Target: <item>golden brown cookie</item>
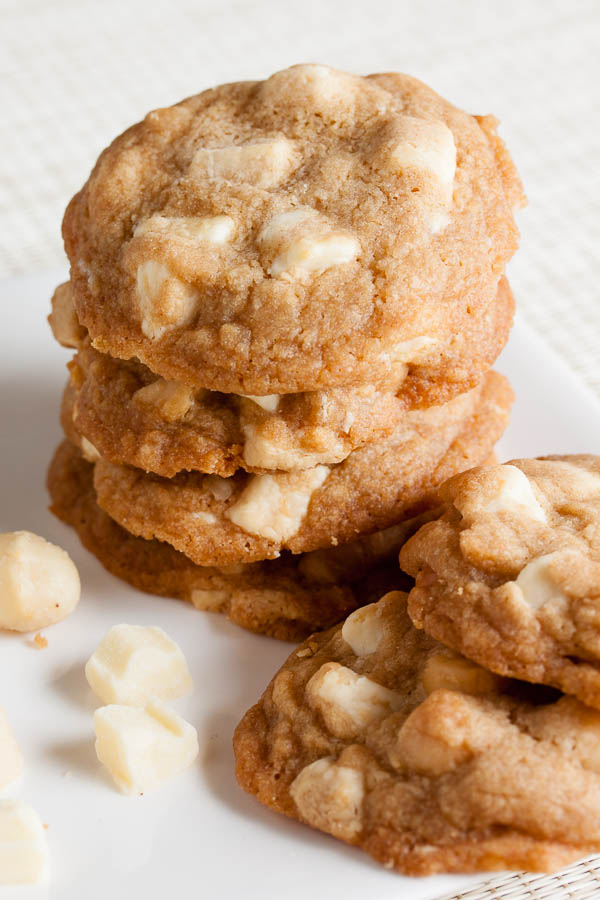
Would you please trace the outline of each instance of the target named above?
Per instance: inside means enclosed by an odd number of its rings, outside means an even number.
[[[457,109],[416,79],[394,73],[359,77],[316,64],[285,69],[265,81],[222,85],[169,108],[154,111],[115,140],[100,157],[85,187],[70,201],[63,228],[78,319],[89,331],[96,348],[118,358],[137,358],[163,378],[213,390],[254,395],[309,391],[360,383],[397,383],[400,374],[409,397],[417,398],[440,382],[472,385],[482,375],[481,359],[493,359],[498,351],[496,297],[499,280],[518,243],[512,210],[524,202],[519,179],[490,117],[476,118]]]
[[[249,630],[285,640],[301,640],[313,630],[328,627],[361,604],[370,600],[381,591],[403,582],[395,560],[401,543],[418,527],[419,519],[342,547],[294,557],[285,553],[277,560],[222,568],[197,566],[166,543],[133,537],[97,506],[93,484],[93,467],[72,444],[65,440],[57,449],[48,472],[48,485],[54,514],[75,528],[82,542],[113,575],[146,592],[188,600],[198,609],[225,613],[231,621]]]
[[[228,477],[240,467],[250,472],[305,469],[320,464],[334,464],[346,458],[355,448],[388,437],[406,414],[407,395],[371,385],[358,385],[304,393],[251,397],[190,388],[185,385],[163,379],[135,360],[124,361],[96,352],[86,340],[70,365],[71,381],[76,390],[72,412],[77,431],[86,437],[107,461],[131,465],[169,478],[183,470],[196,470]],[[506,300],[498,299],[495,309],[513,309],[513,299],[507,282],[503,279],[499,288]],[[511,316],[506,317],[506,330],[497,333],[503,345]],[[448,385],[446,403],[457,384]]]
[[[506,425],[513,394],[505,377],[490,372],[478,388],[449,402],[446,406],[408,412],[393,436],[380,444],[369,444],[357,450],[335,467],[320,466],[300,472],[251,475],[241,471],[227,479],[195,473],[181,473],[170,480],[146,474],[137,469],[111,464],[101,458],[96,462],[94,480],[99,505],[130,532],[148,539],[155,538],[167,541],[199,565],[224,565],[274,558],[284,549],[299,553],[354,540],[357,536],[380,530],[431,507],[431,496],[445,477],[487,458]]]
[[[234,736],[236,774],[241,786],[264,804],[366,851],[383,865],[409,875],[506,869],[553,870],[600,847],[600,714],[572,698],[538,687],[498,677],[452,652],[412,626],[406,610],[406,595],[396,591],[350,615],[344,624],[311,637],[293,652],[256,704],[239,723]]]
[[[423,527],[402,549],[400,566],[417,580],[409,599],[409,612],[416,625],[477,662],[498,673],[554,686],[600,709],[600,456],[581,455],[515,460],[504,465],[472,470],[450,480],[439,492],[445,508],[440,518]]]

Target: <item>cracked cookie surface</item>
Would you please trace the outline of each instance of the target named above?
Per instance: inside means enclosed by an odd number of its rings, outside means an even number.
[[[495,675],[451,651],[412,625],[406,610],[406,594],[396,591],[350,615],[344,624],[310,638],[291,654],[258,702],[243,718],[234,735],[237,778],[243,788],[273,809],[363,849],[385,866],[410,875],[502,869],[553,870],[600,847],[600,768],[600,713],[572,698]]]
[[[306,65],[283,70],[265,81],[223,85],[146,116],[105,149],[86,184],[69,204],[63,226],[78,319],[88,329],[97,349],[119,358],[137,358],[166,379],[218,391],[258,395],[307,391],[364,382],[397,384],[399,372],[411,406],[438,384],[472,385],[500,349],[496,296],[500,277],[518,242],[512,211],[524,202],[520,182],[491,117],[470,117],[415,79],[394,73],[359,77],[322,66]]]
[[[554,686],[600,709],[600,456],[575,455],[513,460],[505,465],[470,471],[451,479],[438,493],[445,505],[443,516],[423,527],[401,551],[401,567],[417,580],[409,599],[409,612],[416,625],[472,659],[498,673]]]

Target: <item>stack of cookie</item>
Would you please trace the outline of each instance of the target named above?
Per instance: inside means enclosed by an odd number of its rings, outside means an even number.
[[[504,378],[488,370],[508,338],[514,303],[503,271],[518,242],[512,211],[523,202],[519,178],[495,130],[495,120],[463,114],[415,79],[400,75],[353,76],[321,66],[295,66],[261,82],[224,85],[152,114],[121,136],[102,154],[86,185],[67,207],[63,230],[71,268],[70,281],[55,292],[51,322],[57,340],[76,349],[61,416],[68,441],[58,450],[48,476],[54,512],[75,526],[84,542],[110,570],[142,589],[187,598],[200,608],[220,609],[245,627],[292,639],[329,625],[370,597],[369,567],[395,552],[414,526],[408,523],[432,508],[436,487],[448,477],[486,459],[506,425],[512,394]]]
[[[387,867],[411,875],[503,869],[553,870],[600,848],[600,457],[585,455],[516,460],[506,465],[478,468],[452,478],[440,491],[440,514],[409,539],[400,552],[400,565],[417,580],[409,595],[396,590],[350,615],[343,624],[312,637],[294,652],[237,729],[234,741],[238,781],[265,804],[363,849]]]

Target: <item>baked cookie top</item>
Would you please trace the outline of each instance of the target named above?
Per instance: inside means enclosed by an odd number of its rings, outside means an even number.
[[[552,870],[600,846],[600,713],[575,700],[543,688],[501,678],[447,649],[411,624],[406,609],[406,595],[396,591],[351,614],[342,625],[313,636],[292,653],[256,705],[244,716],[234,735],[236,774],[241,786],[266,805],[365,850],[385,866],[410,875],[502,869]]]
[[[401,551],[401,567],[417,579],[409,599],[409,612],[416,625],[477,662],[498,673],[554,686],[600,709],[600,456],[575,455],[513,460],[505,465],[476,469],[451,479],[439,492],[446,506],[441,518],[423,527]]]
[[[360,446],[387,438],[406,416],[408,398],[403,384],[398,391],[366,384],[284,395],[246,396],[216,392],[161,378],[136,360],[124,361],[97,352],[86,339],[79,341],[79,351],[69,365],[72,387],[65,395],[63,415],[72,416],[76,429],[110,462],[131,465],[168,478],[185,469],[228,477],[240,468],[250,472],[303,470],[319,464],[331,465],[341,461]],[[512,295],[504,278],[499,289],[506,297],[506,303],[500,299],[494,308],[509,307],[505,327],[496,330],[503,344],[512,314]],[[460,390],[461,384],[433,385],[427,391],[429,399],[441,398],[445,403]],[[73,333],[55,328],[58,339],[70,345]]]
[[[299,553],[354,540],[358,535],[378,531],[431,507],[434,490],[450,475],[486,459],[506,425],[513,394],[503,376],[489,372],[481,386],[443,406],[410,412],[392,436],[377,444],[368,444],[350,454],[343,462],[330,467],[322,465],[290,473],[250,474],[240,471],[228,479],[192,472],[166,479],[96,458],[94,480],[99,506],[131,532],[144,538],[165,540],[200,565],[224,565],[276,558],[283,549]]]
[[[124,358],[136,357],[165,378],[220,391],[256,394],[297,392],[366,381],[396,380],[398,372],[464,381],[465,359],[482,338],[480,324],[494,298],[500,276],[518,241],[512,210],[523,203],[520,182],[491,117],[477,118],[458,110],[417,80],[397,73],[360,77],[318,65],[300,65],[280,72],[265,81],[223,85],[151,114],[117,138],[99,159],[85,187],[70,201],[63,228],[78,316],[99,350]]]
[[[186,600],[199,610],[223,613],[234,623],[249,630],[283,640],[301,640],[313,631],[330,627],[358,606],[371,600],[398,582],[397,553],[402,543],[418,526],[418,519],[343,546],[296,557],[284,553],[278,560],[226,567],[200,567],[166,543],[145,540],[130,534],[98,507],[93,486],[93,467],[73,444],[65,440],[57,449],[49,468],[47,479],[53,513],[75,528],[82,542],[110,572],[137,588],[152,593]]]

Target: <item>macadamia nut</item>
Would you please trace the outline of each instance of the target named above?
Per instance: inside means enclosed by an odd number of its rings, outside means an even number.
[[[77,568],[63,549],[30,532],[21,531],[0,534],[0,628],[22,632],[34,631],[56,623],[73,611],[80,599],[80,581]]]

